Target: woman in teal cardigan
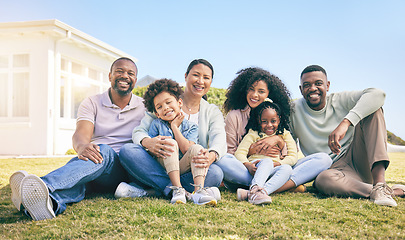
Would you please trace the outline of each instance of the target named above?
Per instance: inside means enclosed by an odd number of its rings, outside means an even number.
[[[217,187],[222,183],[223,176],[222,170],[214,163],[227,152],[224,118],[218,107],[213,104],[209,104],[203,97],[208,91],[211,85],[214,72],[211,64],[207,61],[203,59],[196,59],[191,62],[185,74],[185,80],[186,84],[184,92],[182,111],[187,119],[197,124],[199,129],[199,139],[198,143],[205,148],[194,160],[201,167],[209,167],[205,182],[205,187],[209,188],[207,192],[217,198],[220,196]],[[165,170],[153,157],[163,157],[167,156],[173,152],[173,147],[165,139],[168,137],[158,136],[154,138],[149,138],[148,131],[150,124],[156,117],[153,113],[147,113],[142,120],[140,125],[133,130],[132,138],[134,143],[125,145],[121,148],[120,155],[120,160],[123,166],[133,178],[139,182],[145,188],[153,188],[154,190],[167,196],[170,194],[170,180]],[[186,173],[180,176],[182,185],[189,192],[193,192],[193,181],[191,173]]]

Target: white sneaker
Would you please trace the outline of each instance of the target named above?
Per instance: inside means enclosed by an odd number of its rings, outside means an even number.
[[[21,183],[24,177],[25,178],[28,174],[29,173],[23,170],[21,170],[12,174],[9,180],[10,186],[12,192],[11,197],[11,199],[16,208],[20,211],[24,209],[21,202]]]
[[[392,198],[393,192],[393,190],[389,187],[388,187],[386,183],[378,182],[380,183],[375,184],[370,194],[370,200],[372,200],[375,204],[379,205],[383,205],[387,206],[396,207],[397,205],[396,201]]]
[[[185,189],[181,187],[173,186],[168,187],[172,189],[172,196],[171,203],[174,204],[186,204],[186,200]]]
[[[21,200],[24,207],[28,212],[33,220],[37,221],[39,220],[50,219],[55,218],[55,214],[53,210],[52,203],[49,195],[49,191],[45,183],[39,177],[30,174],[24,178],[21,183]]]
[[[202,205],[208,205],[215,206],[217,205],[217,201],[214,197],[210,196],[205,189],[206,188],[201,188],[195,192],[192,193],[191,196],[192,199],[195,204]]]
[[[121,198],[133,198],[146,196],[148,193],[143,189],[137,186],[135,185],[137,184],[131,183],[130,184],[123,182],[121,182],[117,187],[117,188],[114,195],[116,199]]]
[[[216,187],[208,187],[204,188],[209,195],[213,197],[214,197],[217,202],[221,200],[221,195],[219,189]]]

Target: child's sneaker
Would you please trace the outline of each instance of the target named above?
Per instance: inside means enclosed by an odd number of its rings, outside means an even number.
[[[256,185],[249,191],[248,198],[249,203],[256,204],[254,205],[270,204],[272,201],[271,197],[269,196],[268,195],[264,189],[259,187]]]
[[[217,202],[221,200],[221,195],[219,189],[216,187],[206,187],[204,188],[209,195],[213,197],[214,197]]]
[[[207,205],[216,206],[217,204],[217,200],[212,196],[210,196],[205,189],[206,188],[198,188],[200,189],[196,191],[191,194],[191,197],[194,203],[200,205]]]
[[[137,184],[131,183],[130,184],[123,182],[121,182],[117,187],[117,188],[114,195],[116,199],[121,198],[133,198],[146,196],[148,193],[143,189],[137,186],[135,185]]]
[[[240,201],[244,201],[248,200],[248,196],[249,190],[244,189],[242,188],[238,188],[237,191],[237,200]]]
[[[10,180],[9,178],[10,187],[12,192],[11,197],[11,199],[16,208],[20,211],[24,209],[24,208],[21,202],[21,185],[22,179],[29,175],[28,174],[26,171],[22,170],[20,170],[11,175]]]
[[[306,187],[304,185],[300,185],[296,187],[289,190],[291,192],[298,193],[302,193],[306,192]]]
[[[171,203],[174,204],[186,204],[186,202],[185,189],[181,187],[171,186],[170,187],[172,190],[172,196]]]

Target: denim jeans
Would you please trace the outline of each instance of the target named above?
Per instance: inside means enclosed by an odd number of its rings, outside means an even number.
[[[141,146],[137,144],[130,143],[125,145],[120,149],[119,158],[122,165],[124,167],[131,177],[147,186],[151,187],[158,192],[167,196],[171,190],[168,186],[171,186],[171,181],[163,166],[155,159]],[[220,167],[219,167],[214,163],[209,167],[204,184],[205,187],[218,187],[221,183],[223,179],[223,173]],[[193,192],[194,188],[191,184],[194,183],[192,173],[188,172],[181,175],[180,178],[183,188],[189,192]]]
[[[49,190],[50,196],[54,201],[52,202],[57,204],[55,214],[60,214],[66,210],[66,204],[71,203],[78,202],[84,199],[86,191],[90,183],[93,188],[105,191],[114,191],[120,182],[127,180],[127,174],[120,164],[117,153],[112,148],[104,144],[100,145],[100,151],[104,162],[97,164],[89,160],[87,162],[76,157],[72,159],[65,165],[57,169],[40,178],[45,182]]]
[[[296,186],[306,183],[313,180],[319,173],[327,169],[332,165],[332,161],[328,154],[324,153],[316,153],[298,160],[296,164],[292,168],[292,173],[290,179],[294,182]],[[244,165],[231,154],[226,154],[216,163],[222,170],[224,174],[224,182],[227,187],[232,191],[236,191],[237,187],[249,186],[252,177]]]
[[[271,158],[267,158],[259,160],[257,164],[257,169],[253,177],[249,174],[251,178],[250,186],[257,185],[264,188],[268,194],[271,194],[282,186],[289,180],[292,173],[292,169],[290,165],[286,165],[286,164],[275,167]],[[246,171],[248,169],[245,167]]]

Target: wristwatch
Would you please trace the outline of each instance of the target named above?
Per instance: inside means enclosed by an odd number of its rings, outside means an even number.
[[[218,161],[219,157],[219,154],[214,150],[209,150],[209,152],[214,152],[215,154],[215,161],[214,159],[215,162]]]

